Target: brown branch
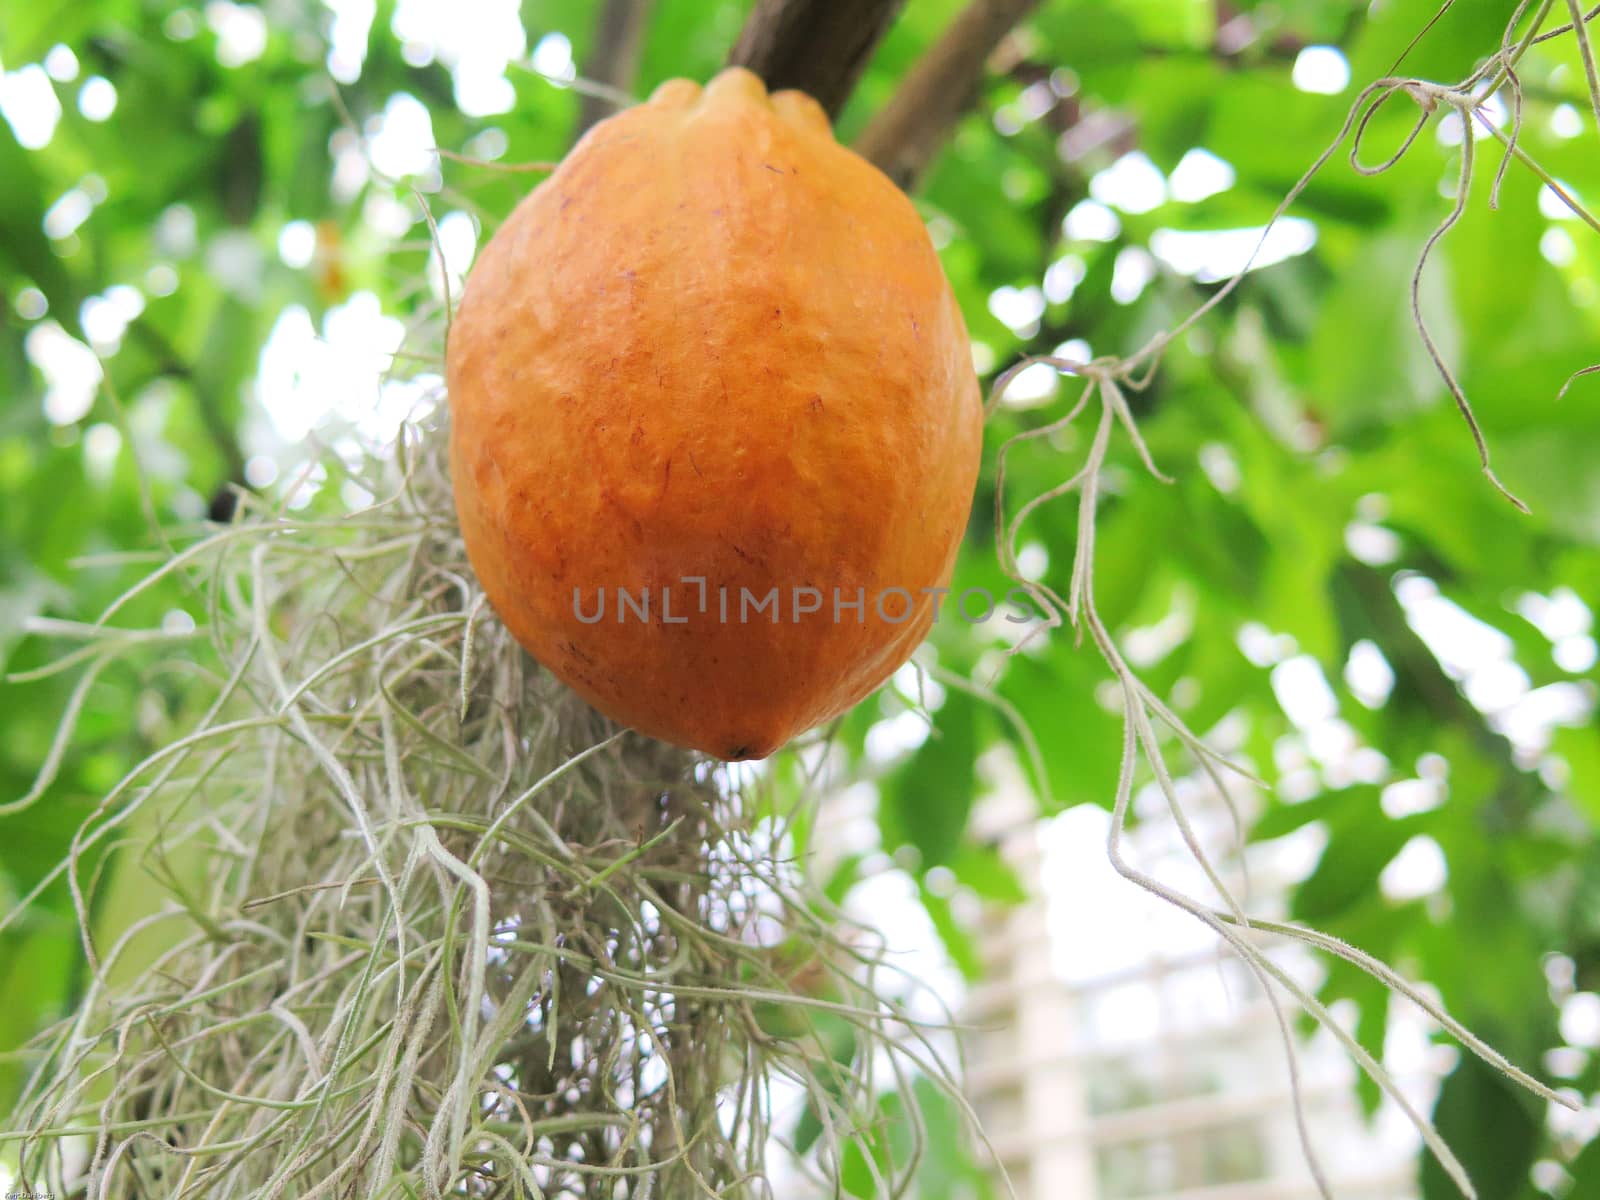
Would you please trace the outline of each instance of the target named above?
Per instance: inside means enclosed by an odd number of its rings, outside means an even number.
[[[761,77],[771,89],[793,88],[805,91],[819,101],[831,117],[838,117],[872,54],[907,0],[758,0],[728,59],[728,65],[746,67]]]
[[[1039,4],[1039,0],[971,0],[940,38],[907,73],[894,96],[863,131],[854,148],[886,172],[897,184],[910,191],[933,159],[959,117],[970,107],[976,96],[984,64],[1018,21]]]
[[[642,54],[644,35],[654,0],[607,0],[597,23],[594,48],[583,66],[584,79],[624,92],[632,87]],[[615,100],[602,94],[587,91],[581,98],[579,114],[573,135],[576,142],[590,127],[619,107]]]

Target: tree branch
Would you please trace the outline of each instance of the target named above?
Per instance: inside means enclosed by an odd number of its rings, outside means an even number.
[[[854,148],[907,190],[911,190],[933,159],[957,120],[974,100],[985,62],[1019,20],[1038,4],[1040,0],[971,0],[941,37],[908,72],[895,95],[863,131]]]
[[[594,47],[583,67],[583,78],[625,92],[631,89],[639,66],[648,21],[654,0],[607,0],[597,23]],[[582,95],[578,119],[573,134],[574,142],[598,121],[611,114],[618,106],[614,100],[604,95],[587,92]]]
[[[907,0],[758,0],[728,58],[728,65],[747,67],[763,79],[770,89],[795,88],[809,93],[834,118],[842,110],[872,54]]]

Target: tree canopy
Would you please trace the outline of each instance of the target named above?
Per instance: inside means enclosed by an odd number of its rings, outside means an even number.
[[[1015,588],[996,531],[1013,532],[1016,572],[1065,596],[1086,532],[1074,493],[1019,512],[1070,479],[1095,452],[1096,409],[1063,423],[1083,389],[1082,364],[1134,356],[1171,329],[1155,370],[1117,385],[1161,479],[1120,432],[1099,467],[1092,600],[1126,662],[1161,706],[1268,782],[1248,836],[1260,842],[1319,827],[1321,855],[1288,895],[1286,912],[1434,985],[1452,1013],[1520,1065],[1585,1098],[1600,1090],[1600,1030],[1580,1018],[1600,988],[1600,734],[1594,602],[1600,597],[1600,376],[1577,374],[1600,361],[1600,120],[1577,36],[1533,40],[1492,96],[1467,109],[1413,84],[1357,96],[1385,77],[1454,86],[1530,24],[1509,1],[1042,0],[986,56],[936,154],[907,175],[965,313],[985,386],[1027,356],[1051,357],[1010,377],[989,421],[983,476],[949,604],[978,606]],[[48,768],[48,800],[6,818],[0,844],[0,909],[38,887],[110,784],[181,723],[189,680],[171,661],[91,678],[27,677],[150,564],[152,519],[179,540],[233,512],[232,488],[297,507],[361,504],[356,482],[302,471],[305,443],[381,448],[429,388],[387,371],[409,323],[437,315],[484,237],[589,120],[673,77],[709,78],[736,43],[750,3],[658,0],[646,9],[628,78],[586,84],[607,33],[598,5],[577,0],[172,5],[141,0],[6,5],[0,25],[0,660],[6,671],[0,813]],[[976,947],[945,886],[1004,903],[1016,880],[967,826],[996,756],[1018,762],[1045,812],[1116,800],[1126,715],[1103,655],[1028,604],[1033,623],[941,619],[918,662],[830,730],[838,777],[863,780],[876,798],[882,852],[847,860],[831,889],[890,863],[909,873],[954,962],[976,973]],[[1571,1197],[1600,1189],[1600,1151],[1583,1148],[1588,1126],[1561,1122],[1463,1054],[1435,1115],[1487,1200],[1534,1195],[1534,1161],[1561,1162]],[[0,1042],[14,1047],[74,1002],[84,977],[67,888],[57,882],[0,934]],[[841,141],[860,138],[964,6],[956,0],[915,0],[895,19],[836,120]],[[1381,1055],[1391,995],[1370,976],[1334,959],[1319,996],[1355,1002],[1359,1043]],[[205,618],[171,579],[136,596],[123,615],[138,626],[180,632]],[[812,762],[791,752],[769,768],[784,788],[805,790]],[[1164,724],[1152,734],[1180,772],[1202,767]],[[1569,20],[1566,5],[1531,5],[1545,31]],[[0,1098],[10,1102],[22,1068],[0,1057]],[[1442,1198],[1449,1182],[1427,1165],[1422,1194]],[[77,736],[58,746],[58,720],[79,709]],[[1477,430],[1503,492],[1480,468]]]

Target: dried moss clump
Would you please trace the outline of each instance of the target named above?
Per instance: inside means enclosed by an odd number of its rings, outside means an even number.
[[[763,1195],[773,1078],[799,1082],[823,1131],[814,1160],[829,1172],[849,1138],[866,1136],[879,1046],[907,1028],[872,992],[874,960],[861,936],[845,937],[773,849],[786,843],[762,800],[725,768],[610,726],[525,656],[491,613],[469,572],[452,515],[441,431],[407,431],[397,456],[362,482],[385,499],[357,513],[312,519],[248,509],[235,524],[169,557],[135,592],[174,572],[188,579],[207,616],[180,652],[201,665],[206,708],[192,731],[151,756],[106,796],[51,881],[67,875],[83,920],[92,978],[76,1014],[33,1044],[30,1082],[9,1127],[20,1132],[24,1184],[65,1194],[230,1197],[395,1196],[663,1197]],[[121,601],[94,626],[51,626],[86,643],[58,665],[86,673],[172,639],[115,627]],[[88,917],[95,888],[162,898],[112,937]],[[850,1027],[857,1054],[826,1054],[816,1020]],[[107,838],[121,843],[109,884],[87,865]],[[809,995],[787,983],[802,970]]]

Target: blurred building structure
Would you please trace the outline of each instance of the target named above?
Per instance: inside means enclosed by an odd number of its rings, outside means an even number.
[[[1214,932],[1116,875],[1106,854],[1107,813],[1082,807],[1043,822],[1020,789],[993,796],[978,813],[979,833],[996,843],[1030,891],[1022,906],[988,909],[981,917],[986,977],[969,991],[964,1010],[969,1094],[1020,1200],[1315,1200],[1318,1194],[1301,1149],[1281,1031],[1262,988],[1238,957],[1220,953]],[[1369,1123],[1360,1111],[1353,1066],[1330,1034],[1298,1043],[1302,1103],[1317,1156],[1340,1200],[1416,1200],[1417,1138],[1394,1105],[1384,1104]],[[1129,858],[1164,881],[1204,899],[1207,890],[1159,796],[1142,796],[1150,819],[1130,831],[1124,845]],[[1427,1021],[1395,1008],[1384,1058],[1418,1106],[1425,1112],[1454,1051],[1429,1041]],[[1313,836],[1250,848],[1250,910],[1280,917],[1284,888],[1317,852]],[[1185,805],[1203,845],[1225,851],[1234,826],[1222,802],[1195,788]],[[1320,968],[1309,955],[1279,944],[1273,958],[1309,986]],[[1223,875],[1231,890],[1242,887],[1241,877]]]

